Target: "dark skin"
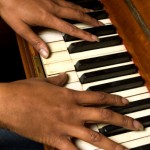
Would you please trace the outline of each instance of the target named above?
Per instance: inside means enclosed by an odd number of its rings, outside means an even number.
[[[135,131],[143,130],[143,126],[137,121],[127,116],[122,115],[101,107],[94,107],[91,105],[105,106],[103,105],[118,106],[128,105],[128,100],[119,96],[101,92],[77,91],[65,88],[64,85],[67,83],[68,77],[65,73],[58,76],[45,79],[41,79],[35,78],[11,82],[9,83],[0,83],[0,127],[8,129],[21,135],[33,140],[47,145],[47,149],[50,149],[50,146],[62,150],[79,150],[69,139],[73,137],[83,140],[100,148],[107,150],[125,150],[126,148],[102,135],[84,126],[84,124],[88,122],[99,123],[106,123],[121,126]],[[15,31],[25,39],[43,56],[49,56],[42,52],[44,50],[48,53],[48,49],[46,44],[31,30],[30,26],[42,26],[52,28],[71,35],[90,41],[96,41],[98,37],[85,32],[62,20],[61,18],[71,18],[94,26],[98,26],[101,24],[94,19],[85,14],[85,13],[91,10],[82,8],[76,5],[60,0],[0,0],[0,15]]]

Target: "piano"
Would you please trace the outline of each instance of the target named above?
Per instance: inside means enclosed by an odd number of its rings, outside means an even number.
[[[77,90],[81,90],[102,91],[114,94],[117,94],[127,98],[130,102],[129,106],[125,107],[109,107],[113,110],[140,120],[143,124],[146,130],[138,132],[126,130],[115,126],[103,124],[96,124],[91,126],[92,129],[105,135],[111,139],[123,145],[132,150],[150,150],[150,69],[149,65],[150,61],[150,0],[77,0],[70,0],[73,2],[88,8],[94,9],[94,12],[89,13],[89,14],[105,24],[101,27],[92,27],[79,22],[68,20],[76,26],[82,29],[95,34],[99,37],[100,42],[94,42],[92,43],[78,39],[51,29],[42,29],[36,32],[48,45],[53,53],[49,59],[42,59],[33,48],[33,47],[17,35],[18,43],[27,78],[34,77],[47,77],[56,75],[62,72],[67,72],[70,78],[66,87]],[[99,148],[80,140],[76,139],[75,142],[79,149],[84,150],[101,150]]]

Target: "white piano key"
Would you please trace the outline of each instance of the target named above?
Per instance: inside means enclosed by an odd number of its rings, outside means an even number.
[[[68,79],[67,84],[75,82],[79,82],[79,79],[75,71],[70,71],[72,72],[66,72],[68,75]],[[46,76],[49,77],[58,76],[59,74],[60,73],[56,74]]]
[[[79,77],[79,78],[85,73],[96,71],[101,70],[113,68],[121,66],[125,66],[130,64],[134,64],[133,61],[128,62],[122,63],[121,63],[113,65],[102,67],[100,67],[92,69],[81,71],[77,72],[77,73]]]
[[[119,95],[123,97],[128,97],[140,94],[149,92],[146,86],[141,86],[143,87],[133,88],[135,89],[126,90],[118,92],[110,93],[112,94]]]
[[[67,61],[66,61],[54,63],[50,64],[44,65],[44,69],[47,76],[55,74],[64,72],[71,71],[75,70],[74,65],[73,65],[71,60]]]
[[[63,40],[63,38],[61,32],[57,31],[53,29],[45,29],[37,33],[41,39],[43,39],[46,43],[51,42]]]
[[[75,26],[81,29],[92,28],[93,26],[82,23],[77,23],[73,25],[75,25]],[[111,20],[109,19],[101,19],[103,20],[98,20],[98,21],[103,23],[104,25],[108,25],[112,24]]]
[[[109,47],[105,48],[97,49],[87,51],[81,52],[70,54],[71,59],[72,57],[73,63],[74,64],[78,63],[76,62],[83,59],[85,59],[95,57],[103,56],[119,53],[128,51],[125,49],[121,49],[124,47],[122,46],[112,46],[114,47]]]
[[[69,51],[63,51],[59,52],[51,53],[51,56],[47,59],[42,58],[44,57],[41,58],[44,65],[57,62],[70,60],[70,56],[68,52]]]
[[[65,86],[66,88],[79,91],[83,91],[83,90],[82,86],[80,82],[73,82],[75,83],[70,83]]]
[[[133,102],[139,100],[150,98],[150,93],[143,93],[141,94],[129,97],[126,98],[129,100],[129,102]]]
[[[130,148],[134,148],[142,146],[149,144],[150,144],[150,136],[147,136],[145,137],[131,141],[123,143],[121,144],[124,145],[126,147],[132,149]]]
[[[59,41],[47,43],[48,47],[49,47],[51,52],[55,52],[67,50],[66,43],[65,44],[64,40],[60,41]]]
[[[70,72],[67,72],[67,73],[69,77],[68,83],[79,82],[79,79],[76,72],[74,71]]]
[[[137,77],[141,76],[140,75],[139,73],[136,73],[134,74],[123,76],[112,78],[105,80],[98,81],[89,83],[83,84],[83,89],[85,90],[91,86],[99,85],[108,83],[118,81],[132,78]]]

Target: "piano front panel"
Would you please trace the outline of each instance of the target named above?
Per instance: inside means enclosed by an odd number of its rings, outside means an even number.
[[[70,45],[76,42],[82,42],[82,40],[78,39],[74,41],[65,41],[63,37],[64,34],[50,29],[46,29],[38,32],[39,36],[47,43],[53,53],[49,59],[44,59],[40,57],[44,70],[41,71],[41,67],[37,67],[35,63],[35,57],[37,57],[37,53],[26,43],[26,47],[29,48],[29,52],[34,59],[32,59],[34,66],[40,73],[36,74],[36,76],[43,76],[40,74],[44,73],[46,77],[54,76],[62,72],[67,72],[69,76],[69,80],[66,88],[74,89],[79,91],[88,90],[98,90],[106,92],[119,95],[128,98],[130,102],[139,101],[145,100],[150,98],[150,94],[148,88],[150,88],[150,70],[149,66],[150,58],[150,50],[149,52],[150,45],[149,41],[147,37],[131,13],[125,1],[123,0],[100,0],[104,6],[104,8],[109,15],[109,17],[98,20],[102,22],[107,26],[112,25],[116,26],[117,32],[115,33],[104,35],[99,36],[100,39],[108,38],[119,35],[122,39],[122,43],[104,47],[102,46],[94,48],[90,44],[86,47],[83,46],[85,50],[78,49],[82,52],[74,52],[74,50],[70,50],[70,52],[67,50],[71,47]],[[150,144],[150,126],[146,126],[146,130],[141,132],[130,131],[123,133],[115,135],[110,136],[109,138],[130,148],[134,150],[139,150],[135,148],[140,146]],[[135,111],[128,113],[127,111],[126,115],[136,118],[146,117],[150,115],[150,107],[143,106],[143,108],[137,111]],[[81,150],[97,150],[98,148],[92,145],[80,140],[76,140],[75,143]],[[90,127],[95,131],[99,132],[101,128],[107,126],[104,124],[96,124]],[[80,23],[75,23],[76,26],[82,29],[92,28],[93,27]],[[129,70],[120,70],[121,67],[129,68]],[[130,66],[134,66],[138,69],[131,69]],[[96,11],[101,11],[96,8],[95,12]],[[112,73],[116,70],[116,74]],[[112,72],[111,69],[115,69]],[[104,74],[102,77],[102,72]],[[75,50],[79,48],[77,47]]]

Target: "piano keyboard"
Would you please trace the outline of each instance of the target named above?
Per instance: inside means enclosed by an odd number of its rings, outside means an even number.
[[[86,7],[94,9],[95,12],[88,13],[106,25],[105,26],[93,28],[93,27],[77,22],[71,21],[77,27],[97,35],[101,42],[90,42],[84,41],[74,37],[69,36],[54,30],[48,29],[42,31],[38,33],[41,38],[47,43],[52,53],[51,57],[48,59],[41,58],[46,77],[53,76],[63,72],[67,72],[69,76],[69,80],[66,86],[68,88],[81,91],[85,90],[96,91],[102,91],[110,93],[115,94],[128,98],[130,102],[129,106],[123,107],[111,107],[109,108],[126,115],[130,116],[139,120],[143,123],[145,127],[145,131],[138,132],[134,131],[130,131],[116,127],[116,126],[97,124],[91,127],[95,131],[103,133],[111,139],[117,142],[122,144],[132,150],[146,150],[150,149],[150,94],[140,74],[136,65],[133,61],[131,56],[128,51],[124,45],[122,40],[116,29],[112,24],[107,13],[104,9],[102,4],[96,0],[80,0],[76,2],[76,3]],[[82,150],[97,150],[98,148],[92,145],[80,140],[76,140],[76,145]]]

